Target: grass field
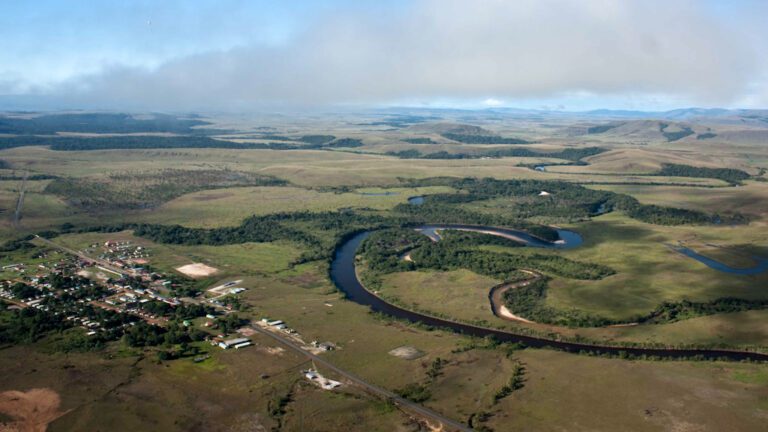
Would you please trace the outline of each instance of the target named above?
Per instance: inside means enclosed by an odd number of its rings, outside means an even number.
[[[744,186],[733,188],[720,188],[716,189],[667,186],[617,185],[608,185],[590,186],[596,189],[609,190],[634,196],[643,203],[679,207],[716,213],[738,211],[755,219],[755,223],[759,226],[765,226],[768,221],[768,183],[760,182],[749,182]]]
[[[261,215],[280,212],[309,211],[333,211],[343,208],[370,208],[380,210],[390,209],[398,204],[406,202],[409,197],[418,195],[449,192],[451,188],[439,187],[409,188],[390,188],[385,190],[394,195],[364,195],[363,192],[376,193],[384,190],[364,188],[356,192],[341,193],[323,192],[294,187],[244,187],[203,191],[185,195],[169,202],[157,209],[133,215],[129,219],[145,222],[169,224],[178,224],[197,227],[211,227],[237,225],[246,217],[256,214]]]
[[[271,175],[292,183],[285,187],[229,187],[183,194],[151,210],[89,211],[73,208],[60,198],[43,192],[49,181],[29,181],[20,232],[10,226],[20,181],[0,181],[0,238],[4,240],[70,222],[78,226],[124,222],[145,222],[207,228],[238,225],[247,216],[299,211],[334,211],[347,208],[390,209],[412,197],[453,191],[445,187],[401,188],[403,179],[439,176],[552,179],[588,184],[593,188],[630,194],[642,202],[719,213],[740,212],[752,218],[749,226],[662,226],[646,224],[616,213],[565,226],[580,232],[586,241],[577,249],[557,251],[487,247],[497,252],[554,254],[613,267],[617,274],[595,282],[554,277],[549,286],[547,304],[561,309],[576,309],[618,320],[649,312],[663,301],[710,300],[725,296],[768,299],[768,275],[736,276],[718,272],[667,247],[678,243],[733,266],[749,266],[753,255],[768,256],[768,184],[751,180],[736,188],[714,179],[646,176],[666,163],[738,168],[754,173],[768,164],[768,152],[759,145],[679,142],[638,145],[616,137],[570,136],[561,123],[546,128],[533,121],[523,129],[490,119],[482,125],[503,135],[537,140],[531,147],[549,150],[572,146],[605,145],[613,150],[587,159],[590,165],[549,167],[545,173],[517,165],[557,161],[534,158],[440,160],[406,159],[338,151],[296,150],[166,149],[59,152],[37,147],[2,150],[0,156],[17,171],[101,180],[110,174],[173,169],[197,171],[228,170]],[[492,414],[484,424],[495,430],[763,431],[768,414],[768,365],[712,362],[658,362],[595,358],[545,350],[516,350],[510,357],[503,347],[466,349],[470,343],[485,344],[443,330],[430,330],[380,317],[341,296],[330,281],[326,262],[290,265],[303,252],[301,244],[284,241],[216,246],[186,246],[158,244],[126,232],[67,234],[53,240],[76,250],[109,240],[129,240],[150,250],[150,265],[170,273],[185,264],[204,263],[219,271],[196,282],[202,289],[240,278],[246,291],[238,295],[248,305],[240,314],[254,320],[266,317],[283,320],[307,341],[331,341],[339,348],[323,354],[328,360],[374,384],[393,390],[422,382],[432,395],[424,404],[461,422],[484,411]],[[241,350],[223,351],[200,345],[212,358],[196,364],[188,358],[158,363],[154,351],[126,350],[119,341],[98,353],[54,354],[50,348],[58,335],[33,345],[0,349],[0,391],[49,388],[61,396],[61,416],[50,424],[49,430],[233,430],[408,431],[416,429],[402,412],[350,385],[329,393],[307,384],[299,372],[312,364],[264,337],[254,336],[256,346]],[[560,328],[531,324],[536,331],[594,340],[768,347],[768,311],[758,310],[693,318],[670,324],[612,328]],[[380,294],[419,309],[515,331],[523,325],[492,317],[487,293],[498,281],[464,270],[447,272],[421,271],[384,275]],[[363,151],[382,152],[417,148],[423,151],[473,152],[495,147],[454,144],[419,126],[400,130],[365,129],[338,119],[328,123],[326,133],[364,139]],[[495,404],[493,396],[508,381],[518,361],[525,366],[525,386]],[[410,345],[425,355],[410,361],[388,354],[392,349]],[[2,264],[23,261],[33,266],[32,251],[16,251],[0,257]],[[430,136],[441,144],[417,145],[401,143],[399,137]],[[293,121],[277,125],[297,137],[306,125]],[[273,409],[277,400],[289,396],[284,415],[276,415]],[[490,202],[493,212],[509,213],[508,201]],[[443,368],[431,379],[427,373],[438,358]],[[331,229],[312,232],[327,241],[337,232]],[[651,183],[696,184],[703,187],[647,185]],[[328,192],[329,187],[344,187],[345,192]],[[593,183],[645,183],[622,185]]]
[[[287,242],[261,243],[248,243],[219,246],[198,245],[194,246],[158,244],[140,237],[133,236],[131,232],[123,232],[106,234],[102,233],[68,234],[56,238],[55,242],[64,246],[78,250],[83,250],[93,243],[102,244],[107,241],[129,241],[136,245],[142,246],[150,252],[150,264],[162,271],[174,273],[176,267],[194,263],[204,263],[220,270],[212,277],[219,278],[234,276],[258,275],[276,273],[288,269],[292,261],[301,254],[297,246]]]
[[[589,222],[572,226],[585,238],[584,245],[578,248],[561,252],[565,257],[608,265],[616,270],[617,274],[598,281],[583,281],[556,279],[551,282],[547,302],[553,306],[566,309],[575,308],[613,318],[627,319],[639,314],[647,313],[664,300],[675,301],[684,299],[706,301],[721,297],[732,296],[743,298],[768,298],[768,273],[750,276],[735,275],[719,272],[672,250],[665,244],[678,242],[695,243],[710,243],[736,247],[743,244],[768,245],[768,235],[749,226],[729,227],[662,227],[635,221],[619,214],[608,214]]]
[[[491,311],[488,295],[490,288],[500,282],[488,277],[482,276],[467,270],[458,270],[449,272],[427,271],[396,273],[383,276],[382,286],[380,293],[383,297],[396,299],[398,303],[414,309],[428,311],[470,322],[496,320]]]

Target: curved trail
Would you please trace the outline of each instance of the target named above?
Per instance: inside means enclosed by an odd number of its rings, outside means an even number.
[[[595,345],[586,343],[570,342],[515,333],[508,331],[468,324],[413,311],[399,307],[384,300],[366,289],[357,277],[355,259],[359,247],[372,231],[362,231],[348,238],[337,247],[330,268],[330,277],[339,290],[343,292],[348,299],[361,305],[370,307],[373,311],[414,322],[418,322],[431,326],[450,329],[458,333],[478,337],[493,337],[502,342],[518,342],[536,348],[550,347],[564,351],[577,353],[583,351],[601,354],[619,355],[626,354],[638,356],[653,356],[670,359],[700,357],[708,359],[716,359],[768,361],[768,354],[756,352],[721,349],[702,349],[625,347],[616,345]],[[507,232],[511,230],[500,228],[470,226],[474,228],[481,228],[486,231]],[[452,229],[452,225],[440,225],[441,229]],[[467,225],[456,225],[461,228]],[[539,243],[544,241],[538,238]],[[567,241],[563,247],[567,247]],[[558,247],[551,243],[552,247]]]

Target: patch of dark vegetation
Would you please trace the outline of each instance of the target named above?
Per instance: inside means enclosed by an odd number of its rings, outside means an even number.
[[[437,194],[427,196],[423,204],[418,206],[400,204],[394,210],[411,215],[420,214],[422,219],[436,223],[471,223],[485,225],[507,225],[511,221],[519,221],[509,225],[526,231],[545,240],[557,240],[557,233],[550,228],[530,223],[526,226],[521,222],[534,217],[545,218],[555,221],[576,221],[586,219],[596,214],[601,214],[616,210],[623,211],[632,217],[645,222],[663,225],[743,223],[748,219],[739,213],[731,215],[710,215],[698,211],[642,204],[633,197],[608,191],[592,190],[576,184],[560,181],[476,179],[456,179],[434,178],[410,182],[408,186],[433,185],[447,185],[462,192],[455,194]],[[495,213],[489,214],[466,210],[459,205],[502,198],[515,198],[519,205],[505,209],[504,214]],[[546,191],[550,194],[545,197],[538,196],[541,191]]]
[[[380,228],[386,225],[397,225],[406,224],[407,220],[345,211],[313,213],[309,212],[283,213],[261,216],[253,216],[245,219],[240,226],[210,229],[190,228],[174,225],[157,225],[145,224],[95,228],[99,230],[115,230],[134,229],[135,234],[161,243],[195,245],[215,245],[238,244],[248,242],[270,242],[278,240],[287,240],[301,243],[307,247],[307,251],[295,261],[298,263],[322,259],[330,260],[336,243],[350,233],[364,229]]]
[[[10,240],[0,245],[0,252],[11,252],[23,250],[28,250],[33,249],[36,247],[29,241],[34,239],[34,235],[29,235],[16,239]]]
[[[476,413],[473,413],[468,417],[467,424],[471,429],[477,432],[493,432],[493,429],[486,425],[485,423],[491,419],[495,415],[491,412],[485,411],[481,411]]]
[[[185,118],[164,114],[153,114],[148,118],[138,118],[128,114],[112,113],[78,113],[76,114],[52,114],[37,116],[29,118],[11,117],[0,117],[0,133],[9,134],[28,135],[41,134],[50,135],[59,132],[88,133],[149,133],[208,134],[218,132],[210,129],[194,129],[195,127],[211,124],[198,119]]]
[[[405,138],[401,139],[401,141],[412,144],[436,144],[438,143],[432,140],[432,139],[428,137],[423,137],[425,138]]]
[[[276,141],[296,141],[296,139],[289,137],[281,135],[274,134],[268,133],[270,134],[266,134],[258,136],[242,136],[239,138],[251,138],[267,140]]]
[[[54,175],[48,174],[33,174],[26,177],[26,179],[31,181],[36,180],[45,180],[56,179],[60,177]],[[25,179],[25,176],[15,175],[11,175],[9,176],[5,175],[0,177],[0,181],[20,181]]]
[[[394,128],[403,128],[414,124],[423,123],[429,121],[440,120],[441,117],[432,116],[410,115],[391,115],[387,119],[365,123],[360,123],[357,125],[366,126],[388,126]]]
[[[587,128],[587,134],[600,134],[616,128],[623,125],[625,123],[610,123],[608,124],[592,126]]]
[[[669,323],[696,317],[715,314],[741,312],[758,309],[764,309],[768,308],[768,300],[749,300],[729,297],[714,300],[709,302],[696,302],[685,300],[678,302],[665,302],[660,305],[653,311],[647,315],[637,318],[638,322],[658,324],[659,323]]]
[[[540,323],[562,325],[574,327],[598,327],[610,325],[633,323],[654,324],[665,324],[701,316],[764,309],[768,308],[768,300],[751,300],[728,297],[716,299],[708,302],[695,302],[687,300],[676,302],[664,302],[648,314],[641,315],[623,320],[616,320],[589,314],[579,311],[565,311],[550,307],[545,304],[547,285],[546,279],[540,279],[528,285],[510,290],[505,293],[505,304],[516,314]]]
[[[706,178],[720,179],[733,185],[740,185],[745,180],[751,177],[747,172],[741,170],[729,168],[714,168],[698,167],[680,164],[663,164],[661,170],[654,174],[660,176],[685,177]]]
[[[354,138],[340,138],[328,143],[323,145],[322,147],[331,148],[352,148],[364,146],[362,140]]]
[[[542,152],[536,151],[526,148],[514,148],[487,150],[482,152],[462,153],[451,153],[444,151],[429,153],[425,154],[413,149],[396,152],[387,152],[388,155],[395,156],[404,159],[471,159],[492,158],[515,157],[528,157],[551,158],[562,159],[576,161],[586,157],[596,155],[608,150],[598,147],[587,147],[585,148],[567,148],[559,151],[549,152]]]
[[[50,146],[51,150],[64,151],[110,150],[119,149],[148,149],[171,148],[213,148],[236,149],[288,149],[295,148],[285,143],[239,143],[231,141],[219,140],[203,136],[124,136],[80,137],[54,137],[32,136],[0,137],[0,149],[5,149],[26,146]]]
[[[664,122],[659,122],[659,130],[668,142],[673,142],[694,134],[694,131],[690,127],[686,126],[678,126],[682,130],[676,131],[667,131],[670,125]]]
[[[319,145],[327,144],[337,138],[332,135],[304,135],[297,140],[306,143],[321,146]]]
[[[98,211],[122,209],[138,209],[151,208],[185,194],[208,189],[242,186],[284,186],[288,182],[272,177],[245,172],[226,170],[192,170],[166,169],[161,171],[116,173],[104,178],[57,178],[46,186],[45,192],[63,197],[69,204],[91,211]]]
[[[696,136],[697,140],[704,140],[714,138],[718,135],[717,134],[710,132],[707,132],[699,134]]]
[[[503,386],[494,394],[493,403],[495,404],[510,395],[514,392],[523,388],[525,384],[525,368],[522,363],[516,362],[513,368],[513,372],[507,383]]]
[[[466,144],[530,144],[531,142],[523,139],[517,138],[502,137],[497,135],[469,134],[447,132],[440,135],[450,140],[460,142]]]
[[[428,386],[422,383],[410,383],[405,386],[394,391],[398,396],[416,403],[420,403],[425,402],[431,398],[432,394]]]
[[[361,249],[361,254],[369,264],[370,268],[380,273],[387,273],[408,270],[431,269],[445,271],[467,269],[479,274],[507,281],[525,279],[525,274],[519,273],[520,269],[533,269],[568,278],[591,280],[601,279],[615,273],[610,267],[594,264],[577,262],[557,255],[547,254],[519,254],[508,252],[493,252],[485,250],[478,250],[477,246],[492,245],[518,247],[522,244],[507,239],[487,234],[459,232],[448,230],[443,232],[441,241],[434,243],[421,234],[422,239],[413,237],[411,230],[401,229],[399,230],[384,230],[371,234]],[[399,256],[403,250],[409,250],[413,261],[400,260]]]

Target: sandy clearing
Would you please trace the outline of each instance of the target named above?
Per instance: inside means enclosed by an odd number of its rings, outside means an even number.
[[[175,268],[175,270],[187,276],[192,277],[204,277],[209,276],[218,272],[218,269],[201,263],[194,263]]]
[[[60,399],[59,394],[49,388],[36,388],[25,392],[13,390],[0,393],[0,412],[14,418],[12,422],[0,424],[0,432],[16,431],[23,432],[42,432],[46,431],[48,424],[66,412],[59,411]]]
[[[412,346],[401,346],[393,349],[387,353],[390,355],[408,360],[413,360],[421,357],[427,354],[422,351]]]
[[[531,324],[535,323],[534,322],[514,314],[504,305],[500,305],[498,311],[499,315],[500,315],[504,318]]]

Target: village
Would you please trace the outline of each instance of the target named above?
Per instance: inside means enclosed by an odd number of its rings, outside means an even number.
[[[257,328],[278,334],[294,343],[302,349],[315,355],[337,349],[333,342],[305,341],[298,332],[279,319],[263,318],[247,326],[247,321],[227,320],[228,315],[237,316],[224,297],[234,296],[247,290],[240,286],[242,280],[227,281],[191,297],[183,285],[185,281],[152,269],[150,264],[151,251],[127,241],[107,241],[102,244],[92,244],[82,251],[72,251],[65,248],[44,250],[35,255],[36,262],[7,264],[0,269],[5,280],[0,280],[0,299],[9,304],[8,309],[31,309],[58,319],[63,328],[81,327],[86,337],[104,341],[116,340],[141,323],[160,330],[180,324],[189,331],[193,326],[197,336],[194,340],[204,340],[223,350],[236,350],[255,345],[251,337]],[[342,383],[325,378],[315,368],[300,372],[306,379],[326,390],[336,389]],[[211,355],[196,355],[193,362],[204,362]]]

